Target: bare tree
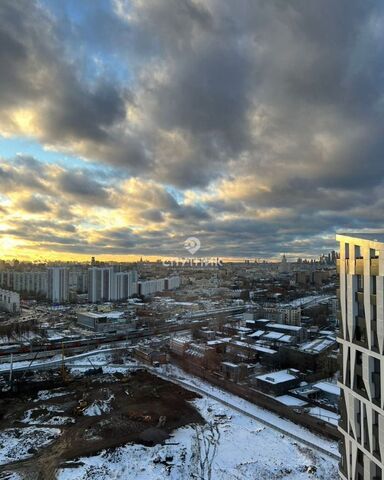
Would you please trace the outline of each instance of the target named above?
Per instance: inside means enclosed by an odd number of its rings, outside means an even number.
[[[204,425],[196,425],[193,427],[195,431],[194,438],[194,442],[192,446],[192,459],[194,460],[195,470],[193,477],[202,480],[211,480],[212,476],[212,468],[214,459],[216,455],[218,446],[220,442],[220,432],[218,423],[214,422],[210,422]]]

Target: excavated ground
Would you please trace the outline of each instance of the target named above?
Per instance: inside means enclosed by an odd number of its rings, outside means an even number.
[[[173,430],[192,423],[204,423],[203,419],[197,411],[188,401],[197,397],[198,395],[141,370],[125,376],[121,374],[102,375],[72,379],[61,387],[31,396],[23,395],[0,400],[0,433],[12,429],[19,438],[23,438],[23,429],[40,428],[60,428],[61,434],[44,448],[29,448],[28,453],[34,456],[24,460],[16,459],[0,467],[0,478],[6,478],[8,472],[17,472],[25,478],[50,480],[54,479],[56,470],[66,462],[71,461],[76,462],[77,458],[94,454],[104,449],[112,449],[130,442],[140,443],[149,446],[169,440]]]

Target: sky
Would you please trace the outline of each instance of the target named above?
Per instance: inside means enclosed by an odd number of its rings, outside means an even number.
[[[191,236],[200,239],[199,256],[278,258],[283,252],[293,257],[315,255],[335,248],[335,231],[382,227],[384,201],[383,120],[384,114],[384,3],[370,0],[75,0],[0,0],[0,258],[41,259],[82,259],[93,255],[108,259],[127,259],[133,256],[185,256],[184,241]]]

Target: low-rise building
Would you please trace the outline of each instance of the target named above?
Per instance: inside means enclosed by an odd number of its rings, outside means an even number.
[[[189,345],[192,341],[191,338],[185,337],[175,337],[170,339],[170,351],[174,354],[179,356],[183,356],[185,353]]]
[[[284,370],[272,372],[254,377],[255,387],[266,393],[272,394],[276,396],[278,395],[282,395],[287,392],[291,389],[299,385],[300,381],[300,371],[294,369]]]
[[[331,354],[337,346],[336,340],[328,337],[320,337],[318,338],[304,343],[297,347],[291,346],[281,346],[280,349],[281,357],[284,361],[284,364],[291,367],[299,368],[303,371],[308,370],[315,372],[319,375],[319,378],[333,374],[337,370],[337,366]]]
[[[278,323],[270,323],[266,325],[266,329],[271,331],[278,332],[296,337],[298,343],[300,343],[307,339],[307,331],[305,327],[298,326],[292,325],[286,325]]]
[[[0,308],[1,310],[6,312],[15,314],[20,312],[20,295],[16,292],[8,290],[0,289]]]
[[[134,348],[134,355],[138,360],[151,365],[158,364],[167,364],[167,354],[149,346],[147,347],[143,346],[139,346]]]
[[[237,364],[227,361],[223,361],[225,362],[221,362],[221,373],[225,379],[230,380],[234,382],[238,382],[243,380],[247,377],[248,373],[248,365],[243,363]]]
[[[135,328],[135,323],[133,319],[126,317],[125,312],[107,312],[103,313],[89,312],[79,312],[77,318],[77,322],[79,326],[92,330],[96,332],[101,332],[105,333],[110,332],[120,332]]]
[[[279,354],[277,350],[258,344],[252,344],[245,342],[237,340],[231,340],[227,345],[226,352],[241,361],[258,361],[263,364],[271,366],[276,366],[279,362]]]

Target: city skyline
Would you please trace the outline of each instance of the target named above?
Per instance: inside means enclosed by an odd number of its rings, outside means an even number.
[[[28,260],[84,260],[93,255],[106,260],[115,260],[185,256],[184,241],[191,236],[201,239],[201,257],[278,259],[283,252],[292,257],[310,257],[336,248],[335,232],[374,228],[383,214],[383,164],[380,155],[384,142],[380,126],[383,120],[383,88],[380,81],[383,68],[380,47],[384,34],[384,7],[376,2],[340,1],[240,1],[235,3],[212,0],[123,1],[1,0],[0,5],[0,110],[0,258]]]

